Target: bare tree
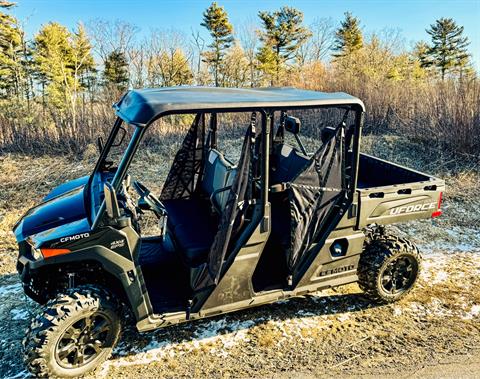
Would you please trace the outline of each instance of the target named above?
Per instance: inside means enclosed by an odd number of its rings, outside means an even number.
[[[260,40],[257,31],[259,27],[258,24],[253,21],[248,21],[248,22],[240,26],[238,30],[237,37],[243,49],[245,57],[248,62],[248,66],[250,86],[253,87],[257,84],[257,79],[258,75],[257,68],[258,64],[256,56],[259,45]]]
[[[405,39],[402,35],[401,29],[397,28],[385,28],[380,30],[377,36],[381,42],[383,47],[390,52],[394,54],[399,54],[405,51]]]
[[[141,88],[145,86],[147,81],[146,76],[147,65],[148,57],[148,45],[147,41],[142,41],[134,46],[128,50],[128,57],[130,69],[130,81],[133,88]]]
[[[133,47],[137,33],[139,32],[139,28],[132,24],[121,20],[117,20],[113,22],[99,19],[95,19],[88,22],[87,27],[94,43],[94,49],[103,61],[104,61],[112,51],[119,51],[127,55],[129,49]]]
[[[202,71],[202,57],[205,50],[206,42],[202,36],[201,38],[200,31],[191,29],[191,44],[193,48],[192,57],[192,63],[194,70],[194,74],[198,85],[202,80],[200,79]]]
[[[332,50],[335,38],[335,26],[334,22],[332,18],[315,18],[310,27],[312,34],[311,40],[307,41],[310,52],[310,59],[313,61],[322,61]]]
[[[146,66],[147,71],[146,76],[148,85],[153,86],[169,86],[187,84],[192,83],[192,75],[191,68],[189,63],[192,57],[186,52],[185,45],[186,37],[183,32],[174,29],[162,30],[158,29],[152,31],[148,38],[146,55],[147,59]]]

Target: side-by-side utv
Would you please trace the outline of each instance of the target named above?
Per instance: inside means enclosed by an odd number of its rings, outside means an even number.
[[[41,203],[28,211],[16,225],[14,231],[19,244],[18,270],[26,294],[43,307],[31,324],[24,341],[26,365],[35,376],[75,377],[92,370],[108,357],[119,338],[122,322],[131,313],[140,332],[225,313],[354,282],[374,301],[388,303],[400,299],[413,287],[420,270],[420,256],[416,247],[405,239],[387,233],[382,225],[439,215],[445,181],[359,152],[365,108],[361,100],[344,93],[325,93],[287,88],[251,89],[230,89],[191,87],[129,90],[114,107],[118,117],[107,140],[100,144],[100,156],[91,175],[68,182],[52,190]],[[142,177],[131,179],[131,163],[151,124],[166,119],[171,124],[189,114],[189,126],[177,126],[186,133],[160,192],[155,194],[142,183]],[[242,131],[241,152],[235,161],[221,147],[221,115],[246,115]],[[159,219],[158,235],[142,236],[139,219],[148,212]],[[127,142],[117,163],[113,163],[111,151],[120,141]],[[308,140],[301,135],[307,125],[319,137]],[[300,117],[301,111],[320,116],[317,121]]]

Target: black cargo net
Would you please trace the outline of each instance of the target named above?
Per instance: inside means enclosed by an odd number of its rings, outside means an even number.
[[[222,268],[230,242],[233,230],[240,213],[244,210],[250,196],[250,179],[252,150],[255,146],[256,124],[256,114],[252,114],[250,127],[245,136],[242,148],[240,160],[237,167],[237,174],[231,187],[225,209],[221,217],[218,231],[215,237],[209,253],[207,262],[193,269],[191,273],[191,286],[194,291],[199,291],[217,284],[221,274]]]
[[[160,200],[187,199],[191,198],[194,192],[196,182],[201,175],[201,171],[203,166],[204,151],[205,129],[204,114],[197,114],[192,125],[189,130],[183,142],[181,147],[177,153],[166,180],[161,193]]]
[[[298,159],[296,163],[291,163],[290,169],[297,163],[296,173],[292,178],[277,171],[275,177],[283,182],[275,182],[276,192],[271,194],[273,225],[272,233],[279,243],[278,247],[285,252],[288,273],[292,274],[307,254],[313,243],[318,242],[321,233],[325,228],[325,223],[329,216],[334,213],[337,205],[346,198],[345,170],[344,170],[345,134],[347,111],[343,120],[310,158]],[[280,126],[274,142],[274,150],[284,148],[284,116],[283,114]]]
[[[289,185],[289,191],[291,222],[290,247],[287,251],[287,264],[291,272],[292,271],[313,242],[317,241],[325,220],[336,204],[345,197],[345,191],[343,183],[342,155],[343,127],[340,126],[330,140],[325,143],[313,156],[306,167]]]

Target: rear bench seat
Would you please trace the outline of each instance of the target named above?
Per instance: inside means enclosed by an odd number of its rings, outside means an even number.
[[[279,144],[275,146],[272,156],[270,179],[270,183],[271,185],[289,182],[297,176],[310,161],[308,157],[302,154],[292,147],[286,144]]]
[[[204,173],[201,185],[203,194],[207,198],[198,198],[174,200],[168,200],[163,202],[167,210],[169,228],[173,235],[177,246],[186,264],[192,268],[206,261],[209,251],[218,228],[218,222],[227,202],[229,194],[228,187],[232,185],[237,172],[236,168],[231,162],[227,161],[219,151],[211,149],[208,154],[204,169]]]

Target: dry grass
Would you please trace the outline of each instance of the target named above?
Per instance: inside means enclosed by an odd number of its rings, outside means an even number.
[[[349,77],[333,70],[310,73],[311,77],[296,73],[285,82],[298,87],[331,92],[345,91],[362,99],[366,105],[365,132],[375,134],[384,133],[397,134],[444,149],[476,155],[477,160],[480,143],[480,83],[478,79],[439,82],[426,80],[422,81],[394,81],[384,78],[378,79],[362,76]],[[98,98],[104,100],[79,105],[79,117],[74,131],[68,115],[59,115],[38,103],[33,102],[28,106],[20,102],[13,104],[5,100],[0,102],[0,150],[28,153],[38,153],[67,152],[80,153],[99,136],[106,136],[113,122],[114,115],[110,105],[112,101],[110,94],[101,94]],[[171,137],[173,129],[190,124],[192,116],[188,115],[168,117],[151,132],[152,140],[167,140]]]

